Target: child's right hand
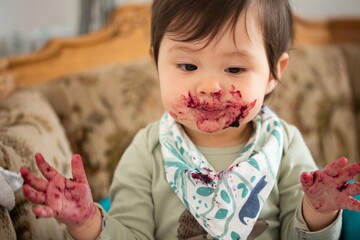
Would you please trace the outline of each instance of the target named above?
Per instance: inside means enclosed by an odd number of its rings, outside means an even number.
[[[77,225],[79,226],[84,224],[93,218],[97,211],[97,206],[94,204],[91,192],[85,173],[82,161],[80,155],[74,155],[71,162],[73,179],[67,179],[45,161],[44,157],[39,152],[35,156],[37,166],[45,178],[46,179],[37,177],[26,167],[21,167],[20,171],[24,180],[23,191],[26,198],[33,203],[43,205],[34,208],[33,211],[37,217],[54,217],[60,221],[67,225]]]
[[[348,209],[358,211],[360,211],[360,202],[351,196],[360,194],[360,182],[349,183],[356,175],[360,173],[360,162],[348,164],[348,160],[344,157],[342,157],[328,164],[324,169],[311,172],[306,172],[302,173],[300,180],[304,192],[311,205],[316,211],[324,213],[344,209]]]

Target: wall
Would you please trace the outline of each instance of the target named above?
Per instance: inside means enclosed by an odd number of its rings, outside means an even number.
[[[79,10],[79,1],[71,0],[0,0],[0,57],[10,55],[20,54],[30,52],[36,49],[44,43],[50,36],[69,36],[77,34]]]
[[[319,19],[331,17],[340,17],[347,16],[345,17],[355,16],[360,17],[360,0],[291,0],[294,8],[295,12],[302,16],[315,19]]]
[[[360,17],[360,0],[290,0],[296,13],[300,15],[305,17],[316,18],[320,18],[340,16],[356,16]],[[116,4],[122,4],[130,2],[147,2],[150,0],[115,0]]]

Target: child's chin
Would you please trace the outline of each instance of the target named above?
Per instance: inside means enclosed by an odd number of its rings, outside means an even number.
[[[198,122],[197,125],[198,129],[201,131],[208,133],[214,133],[220,131],[224,129],[224,125],[218,121],[212,120],[203,120],[202,122]]]

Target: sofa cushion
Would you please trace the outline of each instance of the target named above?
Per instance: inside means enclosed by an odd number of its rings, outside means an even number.
[[[359,68],[360,56],[360,44],[358,45],[343,45],[341,46],[341,50],[343,51],[346,62],[347,69],[351,85],[356,103],[357,110],[359,110],[360,108],[360,72]]]
[[[1,235],[2,239],[11,240],[15,240],[16,238],[16,234],[12,223],[11,218],[8,211],[5,207],[1,206],[0,207],[0,237]]]
[[[85,168],[95,201],[99,201],[107,195],[113,172],[123,152],[131,141],[135,133],[150,122],[159,118],[163,112],[157,78],[156,70],[150,58],[146,58],[122,64],[117,64],[86,72],[61,78],[57,80],[37,87],[48,99],[59,116],[65,129],[73,151],[82,154],[85,164]]]
[[[17,90],[0,103],[0,166],[10,171],[18,172],[21,166],[26,165],[40,177],[41,174],[35,165],[34,156],[35,152],[41,152],[47,160],[61,172],[67,176],[71,173],[70,168],[71,150],[64,131],[57,116],[45,98],[39,93],[28,90]],[[18,239],[64,239],[65,235],[65,227],[54,219],[37,219],[32,211],[33,205],[24,198],[21,189],[15,193],[16,205],[10,213],[11,221],[16,233]],[[1,217],[6,216],[2,212]]]
[[[296,125],[302,133],[318,165],[322,167],[339,157],[344,155],[352,162],[358,161],[359,157],[358,147],[357,149],[358,138],[356,133],[357,125],[354,110],[353,97],[345,59],[340,47],[334,46],[328,46],[326,47],[302,47],[291,52],[289,66],[272,96],[267,101],[277,113],[287,121]]]
[[[360,60],[360,44],[356,45],[345,45],[341,46],[341,48],[344,54],[346,60],[348,72],[352,90],[353,90],[353,94],[355,102],[355,109],[357,120],[357,135],[360,136],[360,70],[359,66]],[[360,141],[358,141],[358,149],[360,149]]]

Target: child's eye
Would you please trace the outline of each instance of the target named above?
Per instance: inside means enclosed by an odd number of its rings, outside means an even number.
[[[191,64],[178,64],[178,66],[181,70],[186,71],[194,71],[198,69],[199,68],[195,65]]]
[[[232,73],[232,74],[236,74],[240,73],[244,71],[244,69],[239,67],[232,67],[225,69],[225,72]]]

